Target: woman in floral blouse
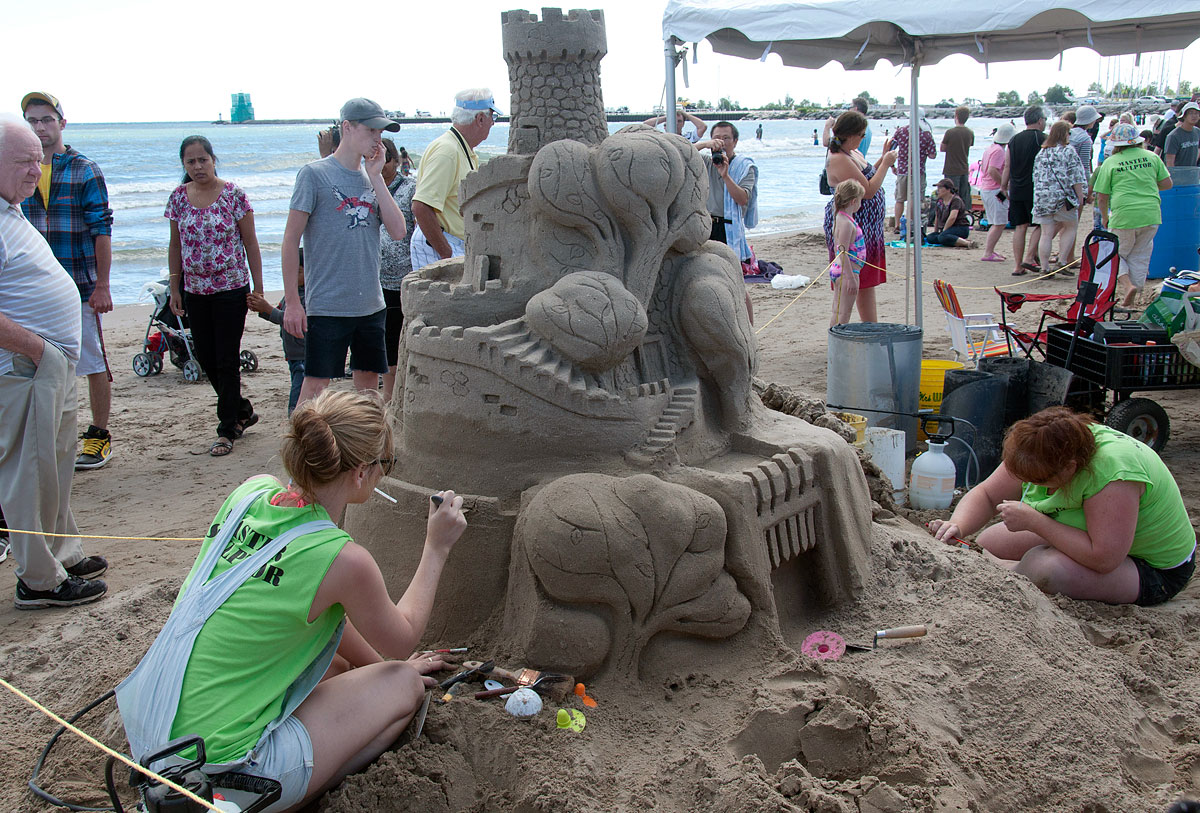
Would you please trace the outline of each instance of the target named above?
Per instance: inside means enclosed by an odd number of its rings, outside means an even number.
[[[1087,177],[1077,152],[1069,143],[1071,125],[1065,121],[1058,121],[1052,126],[1035,159],[1033,172],[1034,194],[1033,221],[1041,227],[1038,255],[1043,264],[1048,264],[1052,241],[1056,234],[1060,235],[1059,257],[1068,265],[1073,257],[1078,227],[1079,210],[1084,201]],[[1065,275],[1073,275],[1074,271],[1068,267],[1044,267],[1043,271],[1056,270]]]
[[[181,143],[180,156],[185,172],[183,182],[171,195],[164,214],[171,222],[169,254],[171,309],[178,317],[187,314],[196,358],[217,394],[218,437],[209,450],[214,457],[227,455],[244,430],[259,420],[249,400],[242,397],[240,382],[240,343],[244,328],[251,278],[254,293],[263,294],[261,259],[251,207],[241,188],[216,176],[216,156],[207,137],[190,136]]]

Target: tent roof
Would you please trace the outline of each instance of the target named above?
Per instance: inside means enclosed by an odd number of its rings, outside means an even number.
[[[949,14],[944,4],[898,3],[889,5],[869,0],[668,0],[663,18],[664,40],[673,36],[684,43],[708,39],[716,52],[747,58],[761,58],[769,47],[789,66],[817,68],[835,60],[848,69],[871,69],[883,58],[894,64],[908,63],[919,52],[921,65],[935,64],[949,54],[965,53],[983,63],[1050,58],[1072,47],[1088,47],[1105,56],[1186,48],[1200,36],[1200,3],[1160,0],[1132,3],[1127,0],[1009,0],[1003,4],[979,3],[957,4]]]

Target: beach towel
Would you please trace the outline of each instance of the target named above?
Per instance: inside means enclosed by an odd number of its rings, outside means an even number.
[[[746,229],[755,227],[758,223],[757,200],[757,183],[743,212],[726,191],[724,198],[724,209],[726,221],[726,242],[738,255],[738,259],[745,260],[752,256],[746,236]],[[729,162],[729,174],[736,184],[740,184],[750,167],[755,166],[752,159],[743,155],[737,155]]]

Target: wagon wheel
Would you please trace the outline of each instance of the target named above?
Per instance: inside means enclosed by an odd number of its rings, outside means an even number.
[[[1164,409],[1155,401],[1144,398],[1129,398],[1114,405],[1105,418],[1105,424],[1122,432],[1147,445],[1155,451],[1160,452],[1169,440],[1169,418]]]
[[[154,372],[153,367],[153,356],[145,352],[136,354],[133,358],[132,363],[133,372],[140,377],[145,377],[150,375]]]
[[[201,378],[203,374],[201,367],[194,359],[188,359],[183,365],[183,375],[186,381],[193,383],[198,382]]]
[[[241,370],[248,372],[252,372],[258,369],[259,363],[257,356],[251,350],[242,350],[239,355]]]

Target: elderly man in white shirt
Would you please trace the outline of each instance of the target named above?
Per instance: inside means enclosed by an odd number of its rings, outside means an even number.
[[[99,577],[108,567],[101,556],[85,556],[69,503],[75,461],[77,400],[75,370],[81,348],[81,318],[76,284],[55,258],[44,238],[22,215],[19,204],[33,192],[41,175],[42,145],[26,122],[13,114],[0,114],[0,502],[11,530],[13,554],[17,562],[16,608],[22,609],[69,606],[98,600],[108,589]]]

